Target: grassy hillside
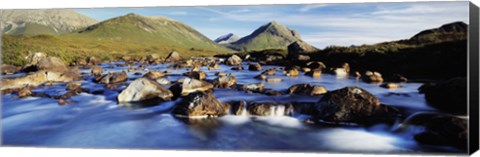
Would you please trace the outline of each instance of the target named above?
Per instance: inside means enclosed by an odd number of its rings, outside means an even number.
[[[24,65],[24,56],[36,52],[44,52],[50,55],[58,56],[68,62],[70,62],[90,56],[96,56],[108,60],[125,55],[134,56],[144,56],[148,54],[155,53],[165,57],[170,51],[174,50],[180,52],[182,56],[209,56],[221,53],[227,53],[232,51],[222,46],[218,45],[192,28],[182,23],[161,17],[145,17],[133,14],[127,15],[115,18],[90,26],[80,32],[58,35],[4,35],[3,39],[3,62],[7,64]]]
[[[241,51],[257,51],[269,49],[287,49],[288,45],[298,40],[301,40],[299,34],[293,30],[288,29],[287,27],[276,22],[273,21],[269,23],[262,26],[249,35],[240,39],[239,40],[228,45],[227,46],[233,49]]]

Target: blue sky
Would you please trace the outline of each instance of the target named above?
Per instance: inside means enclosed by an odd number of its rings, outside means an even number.
[[[409,38],[422,30],[439,27],[444,24],[456,21],[462,21],[468,24],[468,1],[461,2],[433,2],[385,3],[329,4],[275,5],[243,6],[216,6],[182,7],[158,7],[136,8],[107,8],[85,9],[75,9],[79,12],[100,21],[130,13],[134,13],[146,16],[165,16],[187,24],[191,26],[212,40],[227,33],[233,33],[242,37],[249,34],[262,25],[274,20],[285,25],[291,29],[298,31],[301,35],[303,40],[319,48],[323,48],[330,45],[338,45],[343,46],[367,44],[372,44],[380,42]]]

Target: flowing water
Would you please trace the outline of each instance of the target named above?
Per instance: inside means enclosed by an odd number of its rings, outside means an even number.
[[[176,118],[170,114],[172,107],[180,100],[164,102],[152,107],[135,109],[127,108],[117,105],[116,97],[130,82],[139,77],[130,72],[128,83],[121,84],[121,88],[112,90],[104,89],[104,85],[92,82],[92,76],[84,75],[85,79],[82,83],[82,87],[95,91],[105,91],[100,94],[91,94],[83,93],[72,97],[74,104],[59,106],[57,100],[44,97],[17,98],[14,94],[2,95],[2,114],[3,144],[13,146],[71,147],[94,148],[124,148],[157,149],[257,150],[294,151],[365,152],[372,153],[397,153],[446,152],[459,152],[451,147],[427,147],[419,145],[413,140],[412,133],[392,133],[395,126],[379,125],[369,127],[349,126],[336,126],[307,123],[308,116],[298,114],[291,117],[281,116],[280,110],[276,110],[272,116],[259,117],[255,116],[234,116],[230,115],[217,118],[205,119],[188,119]],[[373,84],[367,84],[352,78],[341,78],[327,74],[322,74],[321,78],[313,78],[301,75],[297,77],[287,77],[278,70],[276,76],[284,80],[278,83],[265,83],[265,88],[273,89],[282,91],[288,89],[292,84],[307,83],[325,86],[329,91],[349,86],[358,86],[374,94],[382,103],[403,109],[407,115],[415,112],[426,111],[438,111],[426,105],[423,95],[416,92],[421,83],[404,83],[402,88],[394,89],[386,89]],[[214,94],[220,101],[225,102],[240,100],[263,102],[317,102],[322,96],[308,96],[292,95],[272,96],[256,93],[247,93],[233,89],[215,89]],[[232,71],[229,66],[222,65],[218,70],[208,71],[204,66],[200,69],[207,73],[207,79],[216,79],[215,72],[222,71],[235,74],[239,84],[259,83],[263,81],[254,79],[260,72],[244,70],[240,71]],[[33,92],[44,92],[48,95],[59,95],[65,93],[65,84],[56,84],[46,87],[39,87]],[[166,77],[172,81],[183,78],[182,73],[187,72],[186,69],[170,69],[173,73]],[[121,62],[101,64],[106,72],[127,70],[129,67],[121,67],[109,68],[110,65],[121,64]],[[164,70],[169,69],[167,63],[147,67],[151,70]],[[263,69],[272,68],[277,66],[263,66]],[[80,70],[89,74],[89,68]],[[249,66],[244,62],[244,69]],[[12,77],[7,75],[2,78]]]

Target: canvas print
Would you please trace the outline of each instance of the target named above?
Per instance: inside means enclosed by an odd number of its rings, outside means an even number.
[[[2,35],[1,72],[1,118],[2,146],[90,148],[249,151],[327,152],[348,153],[444,153],[467,154],[468,129],[467,98],[467,37],[469,26],[469,3],[464,1],[447,2],[371,3],[271,5],[163,7],[0,10]]]

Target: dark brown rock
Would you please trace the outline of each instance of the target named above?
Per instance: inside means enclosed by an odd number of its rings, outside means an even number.
[[[458,114],[467,115],[467,82],[466,78],[455,78],[449,80],[443,81],[436,83],[427,83],[423,85],[419,88],[419,93],[425,93],[425,99],[429,105],[445,112],[453,114]]]
[[[194,116],[216,117],[225,115],[227,110],[226,109],[225,105],[224,105],[218,100],[215,97],[212,93],[200,92],[195,92],[197,93],[192,93],[187,96],[183,97],[183,99],[178,103],[175,106],[172,113],[177,116],[196,117]]]

